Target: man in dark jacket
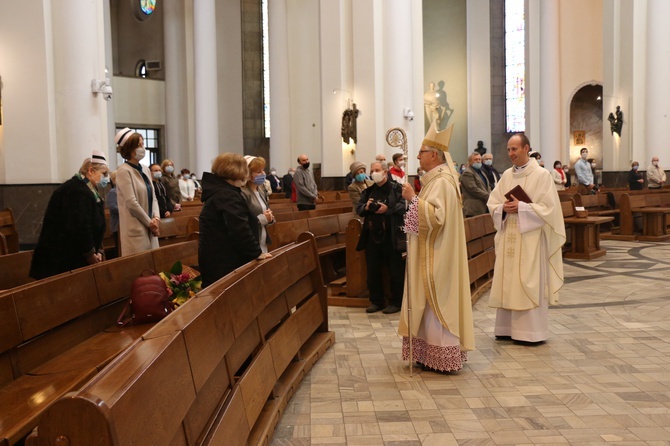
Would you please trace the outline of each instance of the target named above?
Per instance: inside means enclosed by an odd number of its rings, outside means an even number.
[[[287,174],[283,176],[282,181],[282,190],[284,191],[286,199],[287,198],[291,198],[292,192],[293,176],[295,172],[295,168],[289,168]]]
[[[373,313],[383,309],[383,313],[388,314],[399,312],[402,302],[404,283],[404,269],[402,257],[405,235],[399,228],[402,224],[406,206],[400,185],[388,179],[387,164],[375,162],[370,165],[371,178],[376,183],[363,191],[356,207],[356,213],[365,219],[357,250],[365,249],[365,253],[367,268],[367,284],[370,296],[371,304],[366,310],[367,313]],[[390,277],[391,297],[388,306],[385,306],[384,293],[382,283],[382,265],[387,265]]]

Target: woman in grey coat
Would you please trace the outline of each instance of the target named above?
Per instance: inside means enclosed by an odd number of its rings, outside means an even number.
[[[257,235],[260,247],[263,253],[268,253],[267,247],[271,242],[265,227],[275,222],[273,214],[269,207],[268,200],[269,198],[267,190],[264,185],[266,177],[264,170],[266,163],[262,157],[245,156],[248,166],[250,174],[246,185],[240,189],[245,197],[251,213],[257,216],[258,224],[258,230]]]

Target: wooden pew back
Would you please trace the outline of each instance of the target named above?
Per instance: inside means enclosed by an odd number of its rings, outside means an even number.
[[[59,400],[51,406],[42,418],[37,436],[40,444],[52,444],[56,438],[66,439],[71,446],[97,444],[233,445],[269,444],[274,428],[303,376],[333,342],[335,336],[328,331],[326,298],[314,238],[300,236],[302,241],[277,251],[273,257],[263,262],[253,262],[224,277],[155,326],[75,394]],[[258,293],[257,285],[260,279],[274,283],[270,293]],[[151,401],[151,410],[147,410],[139,401]]]
[[[11,208],[7,208],[0,211],[0,232],[4,237],[8,252],[6,253],[15,253],[19,252],[19,238],[12,210]]]
[[[33,251],[24,251],[16,253],[10,254],[0,256],[0,290],[4,290],[12,288],[32,282],[34,279],[30,278],[29,275],[32,259]]]

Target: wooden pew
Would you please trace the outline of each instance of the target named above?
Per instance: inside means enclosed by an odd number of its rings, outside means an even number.
[[[78,391],[54,402],[42,417],[38,429],[29,440],[28,445],[66,444],[72,446],[100,444],[111,445],[268,445],[279,420],[302,379],[334,341],[334,334],[328,331],[326,293],[321,278],[315,240],[306,234],[296,243],[276,251],[273,257],[262,262],[251,262],[213,284],[155,326]],[[256,293],[257,284],[266,281],[274,283],[269,293]]]
[[[11,208],[7,208],[0,211],[0,232],[4,237],[4,242],[6,243],[7,251],[6,253],[15,253],[19,252],[19,237],[16,228],[14,217]]]
[[[468,254],[468,263],[472,304],[474,305],[479,298],[491,287],[495,262],[495,257],[494,240],[496,231],[490,214],[484,214],[474,217],[466,218],[464,221],[466,241]]]
[[[562,210],[565,224],[571,233],[571,249],[563,254],[563,258],[586,260],[591,260],[602,256],[606,254],[606,250],[600,247],[600,234],[599,225],[612,221],[614,217],[596,216],[577,217],[575,213],[575,205],[573,200],[561,202]]]
[[[654,194],[644,195],[645,200],[644,205],[635,207],[631,205],[631,211],[634,213],[641,212],[643,219],[643,233],[636,238],[641,241],[648,241],[657,242],[670,240],[670,233],[668,230],[668,219],[670,219],[670,194],[666,193],[663,194],[658,193]]]
[[[144,269],[167,270],[178,259],[189,265],[197,255],[197,241],[116,259],[65,273],[12,289],[0,294],[0,367],[0,444],[16,444],[35,427],[43,411],[55,400],[66,393],[77,389],[92,377],[115,357],[139,338],[152,325],[118,328],[116,322],[129,296],[131,283]]]
[[[9,249],[7,245],[6,238],[4,234],[0,233],[0,256],[6,255],[9,254]]]
[[[33,251],[23,251],[17,253],[0,256],[0,290],[4,290],[16,287],[34,281],[29,275],[32,259]]]

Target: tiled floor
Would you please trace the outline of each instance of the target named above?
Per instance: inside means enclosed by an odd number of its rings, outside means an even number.
[[[336,344],[313,369],[294,396],[276,430],[273,446],[323,444],[374,445],[492,445],[553,444],[670,445],[670,244],[603,242],[608,255],[591,262],[565,262],[566,283],[561,293],[561,305],[550,310],[551,339],[544,345],[533,347],[515,345],[510,341],[496,341],[492,335],[495,313],[487,305],[488,295],[484,295],[475,306],[474,319],[477,347],[460,373],[447,375],[417,371],[410,377],[408,364],[400,360],[401,341],[396,332],[399,315],[367,314],[361,309],[330,307],[330,328],[336,332]]]

